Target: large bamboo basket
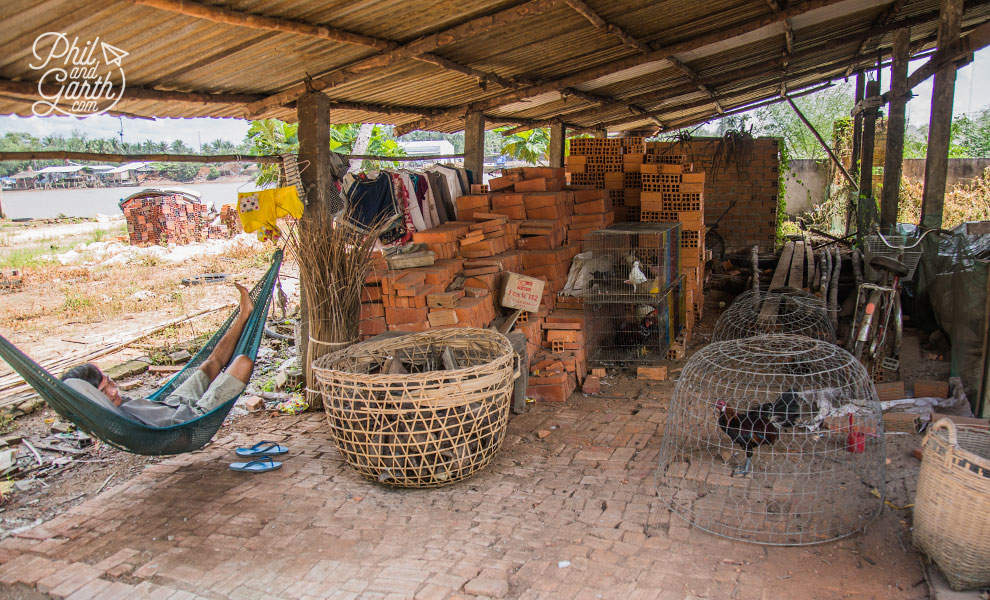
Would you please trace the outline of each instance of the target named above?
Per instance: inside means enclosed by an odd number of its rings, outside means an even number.
[[[509,340],[497,332],[480,329],[444,329],[358,344],[316,359],[312,369],[322,393],[334,443],[346,462],[368,479],[399,487],[437,487],[460,481],[487,465],[501,446],[505,434],[514,377],[514,354]],[[388,360],[401,360],[410,374],[380,374]],[[459,368],[444,371],[442,354],[447,348]]]
[[[953,589],[960,590],[990,586],[990,430],[973,426],[957,425],[947,419],[940,419],[925,438],[914,511],[914,527],[913,540],[916,547],[930,556],[944,574]]]

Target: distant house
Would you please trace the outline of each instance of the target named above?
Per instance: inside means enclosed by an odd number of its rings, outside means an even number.
[[[111,186],[134,185],[139,184],[139,174],[147,172],[151,170],[146,166],[150,163],[142,162],[130,162],[106,171],[102,175],[105,185]]]
[[[240,174],[243,169],[242,164],[238,162],[228,162],[222,164],[219,168],[221,175],[235,175]]]
[[[38,172],[31,170],[26,170],[7,177],[12,183],[9,189],[20,190],[35,189],[37,182]]]
[[[403,148],[408,156],[414,156],[447,155],[451,155],[455,153],[454,147],[448,140],[424,140],[422,141],[399,141],[398,145]]]

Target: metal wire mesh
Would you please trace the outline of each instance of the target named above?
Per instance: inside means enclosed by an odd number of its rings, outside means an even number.
[[[740,295],[720,317],[715,326],[712,336],[712,341],[724,341],[768,334],[790,334],[801,335],[831,343],[836,343],[836,332],[822,298],[795,288],[778,288],[762,293],[756,290],[748,290]]]
[[[865,369],[849,353],[833,344],[797,335],[769,335],[714,343],[697,352],[685,366],[675,388],[664,433],[657,475],[657,491],[673,512],[695,527],[728,538],[770,545],[804,545],[834,540],[861,530],[880,513],[883,504],[885,457],[881,413],[874,388]]]
[[[591,233],[584,243],[584,251],[589,254],[589,266],[591,277],[587,285],[586,302],[635,302],[656,303],[660,297],[679,277],[680,250],[681,244],[679,223],[621,223]]]
[[[667,358],[667,353],[684,324],[685,310],[682,277],[676,283],[650,301],[630,302],[585,302],[585,329],[589,363],[594,366],[620,366],[636,364],[655,364]]]
[[[889,257],[901,261],[907,268],[909,273],[901,279],[906,281],[912,278],[922,255],[922,245],[918,244],[915,248],[905,248],[905,246],[916,242],[915,238],[903,235],[885,235],[887,242],[896,247],[892,248],[886,244],[875,234],[871,234],[864,237],[866,272],[866,278],[872,281],[879,281],[882,273],[869,265],[870,259],[879,256]]]

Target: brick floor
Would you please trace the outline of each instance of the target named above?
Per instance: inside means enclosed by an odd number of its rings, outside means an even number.
[[[564,405],[539,405],[512,419],[503,449],[485,470],[458,484],[435,490],[396,490],[365,481],[346,465],[332,445],[322,414],[280,418],[254,417],[270,429],[262,438],[283,441],[291,448],[280,471],[253,475],[229,471],[234,447],[255,441],[232,435],[201,451],[171,458],[49,522],[0,543],[0,586],[21,585],[68,598],[254,599],[365,598],[600,598],[684,600],[692,598],[921,598],[924,594],[903,595],[916,581],[915,554],[896,548],[897,515],[882,517],[877,534],[809,548],[767,548],[727,541],[690,528],[670,514],[655,495],[653,479],[671,384],[647,384],[628,380],[603,386],[612,399],[573,397]],[[805,577],[815,593],[804,596],[795,585]],[[540,428],[553,431],[544,441],[535,434]]]

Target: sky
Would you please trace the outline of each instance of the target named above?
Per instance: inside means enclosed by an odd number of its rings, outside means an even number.
[[[124,142],[141,142],[149,139],[158,142],[180,139],[193,148],[216,139],[224,139],[236,142],[243,141],[250,122],[237,119],[198,118],[190,119],[161,119],[153,120],[113,117],[101,115],[84,119],[69,117],[24,118],[11,116],[0,116],[0,134],[11,132],[26,132],[39,137],[54,134],[70,135],[76,129],[91,138],[119,137],[122,128]],[[958,71],[955,89],[954,114],[974,112],[990,105],[990,46],[976,53],[974,62]],[[907,105],[909,125],[917,127],[929,124],[932,83],[931,78],[914,89],[916,96]],[[881,85],[885,92],[889,87],[889,70],[885,69]],[[912,71],[923,64],[927,58],[911,62]]]

